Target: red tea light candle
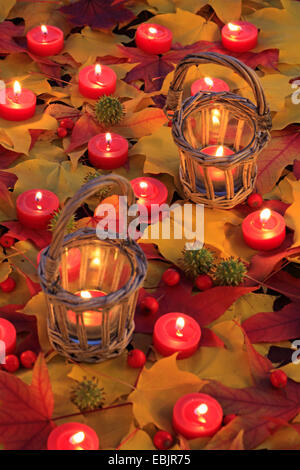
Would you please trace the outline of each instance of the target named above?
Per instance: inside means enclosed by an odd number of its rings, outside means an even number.
[[[54,55],[59,54],[62,50],[64,46],[64,40],[63,31],[57,27],[48,25],[42,25],[34,28],[29,31],[26,36],[27,38],[27,46],[30,52],[39,56],[45,57]]]
[[[237,21],[234,23],[229,23],[223,26],[221,34],[223,46],[227,49],[234,52],[244,52],[248,51],[252,49],[256,46],[258,37],[258,29],[252,24],[248,22],[242,21]]]
[[[156,24],[144,23],[139,25],[136,31],[135,40],[137,47],[150,54],[161,54],[169,51],[171,47],[172,43],[172,32],[167,28],[163,26]]]
[[[0,341],[3,341],[5,346],[5,355],[6,355],[14,353],[16,346],[16,330],[13,324],[7,320],[6,319],[0,318]]]
[[[225,191],[225,182],[226,180],[224,171],[220,169],[213,167],[208,167],[207,169],[209,177],[214,185],[215,191]],[[225,146],[212,145],[204,148],[200,151],[203,153],[214,156],[220,156],[220,157],[232,155],[235,153],[232,150]],[[233,177],[236,171],[235,168],[231,170]],[[200,172],[203,176],[203,170],[200,166]],[[217,119],[217,115],[212,117]]]
[[[84,323],[87,333],[88,337],[93,337],[93,327],[99,327],[102,323],[102,311],[86,311],[82,313]],[[83,291],[76,292],[75,295],[87,300],[93,298],[106,296],[105,292],[93,290],[81,290]],[[77,316],[75,312],[71,310],[67,310],[67,315],[68,321],[75,326],[76,324],[76,318]],[[99,328],[96,333],[99,335]]]
[[[128,158],[128,141],[120,135],[113,133],[102,133],[98,134],[91,139],[88,144],[88,152],[89,160],[92,165],[97,168],[108,170],[115,169],[120,167],[125,164]]]
[[[18,219],[24,226],[35,229],[40,229],[44,230],[48,228],[48,224],[54,213],[59,207],[59,201],[56,195],[52,191],[35,189],[26,191],[18,196],[16,203],[16,206]]]
[[[197,351],[201,336],[201,329],[197,322],[191,317],[182,313],[175,312],[171,312],[160,317],[155,323],[153,335],[153,342],[156,349],[162,356],[169,356],[179,351],[177,358],[182,359],[192,356]]]
[[[206,91],[217,92],[230,91],[230,89],[228,85],[224,80],[216,78],[205,77],[205,78],[197,80],[191,85],[191,95],[193,96],[197,93],[203,91],[208,92]]]
[[[283,217],[278,212],[267,209],[260,211],[256,211],[248,215],[244,220],[242,226],[243,237],[247,245],[255,250],[266,251],[274,249],[280,246],[284,240],[286,235],[286,225]]]
[[[82,95],[88,98],[94,99],[98,99],[101,95],[110,95],[114,93],[116,88],[116,83],[117,77],[114,71],[110,68],[104,65],[97,64],[82,68],[79,73],[79,90]]]
[[[76,422],[68,422],[70,423],[65,423],[53,429],[48,438],[47,447],[48,450],[99,450],[99,440],[97,435],[95,431],[90,427],[84,424]]]
[[[203,437],[212,437],[219,429],[223,419],[223,410],[219,403],[209,395],[201,393],[192,393],[182,396],[176,403],[173,409],[173,427],[176,432],[189,440],[191,439]]]
[[[160,181],[154,178],[150,177],[140,177],[132,180],[131,183],[134,192],[137,199],[137,204],[146,207],[148,214],[148,220],[144,222],[147,222],[151,217],[151,210],[155,204],[156,205],[155,209],[166,202],[168,197],[168,191],[166,186]],[[156,217],[157,215],[153,209],[152,214],[153,218],[152,223],[156,221]],[[141,220],[142,218],[142,211],[141,213]]]
[[[0,117],[7,120],[12,121],[21,121],[29,119],[35,114],[36,104],[36,96],[32,91],[27,89],[23,89],[18,81],[15,81],[13,87],[6,88],[5,93],[5,102],[3,103],[0,102]]]

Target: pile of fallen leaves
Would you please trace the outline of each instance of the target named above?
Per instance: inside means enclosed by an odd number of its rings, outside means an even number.
[[[12,275],[16,283],[15,291],[0,295],[0,316],[13,322],[18,332],[18,354],[25,350],[42,351],[32,372],[22,370],[13,375],[0,370],[0,443],[7,449],[45,449],[48,434],[55,425],[71,419],[85,422],[97,431],[102,449],[154,449],[152,437],[159,428],[173,433],[171,423],[172,409],[177,399],[186,393],[200,390],[212,395],[221,403],[225,415],[234,414],[236,418],[221,428],[213,438],[188,441],[175,438],[173,449],[300,449],[300,365],[292,363],[292,342],[300,336],[300,160],[298,160],[300,111],[298,85],[300,74],[300,2],[293,0],[95,0],[27,1],[7,0],[0,5],[0,78],[8,84],[17,79],[38,96],[37,113],[31,120],[17,123],[0,120],[0,230],[17,240],[13,247],[0,249],[0,283]],[[149,262],[148,275],[139,300],[150,292],[159,302],[159,311],[154,315],[145,316],[137,306],[136,329],[132,345],[146,352],[147,362],[143,370],[128,368],[126,352],[115,359],[96,365],[72,364],[51,351],[46,328],[47,308],[37,278],[37,253],[51,241],[51,233],[31,230],[19,224],[16,215],[16,197],[26,190],[39,187],[56,192],[62,206],[95,170],[88,166],[86,155],[88,140],[103,129],[95,118],[92,100],[85,99],[78,93],[78,72],[81,67],[97,62],[111,66],[118,76],[116,94],[124,108],[125,116],[112,130],[126,137],[130,144],[129,163],[115,172],[130,179],[147,174],[162,180],[168,187],[170,201],[181,203],[183,196],[178,177],[179,157],[162,109],[176,63],[188,53],[203,51],[227,52],[220,41],[220,29],[225,22],[237,20],[242,17],[260,28],[258,45],[253,51],[235,55],[256,71],[261,79],[273,117],[272,141],[259,157],[257,191],[264,196],[264,205],[280,212],[285,218],[289,231],[282,247],[268,253],[255,252],[243,243],[240,224],[251,209],[246,204],[229,211],[205,209],[205,243],[220,259],[231,256],[242,259],[248,270],[245,282],[239,287],[219,286],[204,292],[195,291],[191,282],[182,275],[179,286],[167,287],[160,282],[162,274],[168,266],[179,266],[186,240],[144,239],[141,243]],[[201,325],[202,337],[199,350],[192,358],[176,361],[176,357],[160,358],[151,348],[153,326],[159,316],[171,310],[190,314]],[[53,24],[64,30],[65,46],[61,54],[50,58],[41,58],[27,52],[25,35],[28,30],[39,24]],[[174,41],[170,51],[160,56],[147,54],[135,47],[134,36],[137,24],[150,20],[172,29]],[[96,378],[103,392],[103,402],[99,408],[83,413],[71,401],[71,391],[85,376],[86,380]],[[252,99],[251,89],[233,72],[220,67],[203,65],[188,72],[185,92],[187,96],[191,82],[206,75],[225,79],[233,91]],[[275,390],[269,381],[270,371],[278,367],[288,375],[287,387]],[[60,120],[67,117],[73,119],[74,127],[62,140],[57,133]],[[92,208],[87,205],[76,216],[78,226],[92,223]]]

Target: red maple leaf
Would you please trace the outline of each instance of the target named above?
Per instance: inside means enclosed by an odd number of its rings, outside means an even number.
[[[94,28],[109,29],[117,24],[128,22],[134,18],[135,16],[133,12],[125,7],[125,3],[129,0],[120,0],[117,2],[114,0],[80,0],[77,2],[63,7],[59,10],[68,16],[70,22],[78,26],[88,25]]]
[[[290,303],[284,307],[279,311],[267,313],[259,313],[244,321],[243,323],[243,327],[252,343],[269,342],[278,342],[292,339],[293,338],[300,337],[300,303]]]
[[[9,21],[5,21],[0,24],[0,54],[4,54],[18,52],[25,52],[25,48],[19,45],[14,39],[15,38],[24,36],[24,26],[20,25],[15,25]]]
[[[101,127],[97,125],[97,124],[90,114],[85,113],[78,119],[72,131],[70,144],[66,151],[68,153],[82,146],[87,144],[89,140],[101,131]]]
[[[138,63],[135,67],[126,74],[125,81],[129,83],[139,80],[145,81],[145,92],[159,91],[166,75],[172,71],[177,63],[187,55],[190,54],[210,51],[228,55],[228,51],[224,48],[220,42],[200,41],[184,47],[177,43],[173,45],[170,51],[162,55],[148,54],[137,48],[121,46],[118,47],[123,57],[127,57],[129,63]],[[245,63],[253,68],[262,65],[276,67],[278,60],[278,50],[267,50],[259,53],[248,52],[234,55]]]
[[[270,384],[263,387],[252,387],[241,389],[236,389],[227,387],[218,382],[212,381],[204,386],[200,391],[210,395],[219,401],[225,414],[235,414],[239,416],[228,425],[228,439],[232,440],[234,436],[230,435],[230,431],[244,429],[244,444],[246,449],[253,449],[266,439],[274,429],[274,424],[272,425],[273,418],[288,421],[297,415],[300,409],[300,385],[290,380],[284,390],[274,390]],[[218,434],[223,432],[222,428],[212,439],[212,442],[208,444],[208,449],[217,440]]]
[[[282,270],[270,277],[267,282],[268,286],[273,289],[282,294],[283,294],[291,300],[296,302],[300,302],[300,279],[294,277],[287,272]]]
[[[5,149],[4,147],[0,145],[0,169],[6,169],[22,154]]]
[[[53,396],[47,368],[46,364],[42,355],[39,355],[34,367],[31,386],[26,384],[16,376],[6,372],[0,371],[0,394],[1,398],[0,413],[0,441],[4,446],[6,450],[45,450],[48,436],[54,426],[51,420],[54,404]]]
[[[18,221],[10,221],[6,222],[1,222],[1,224],[9,229],[7,235],[8,235],[21,241],[30,240],[35,244],[37,248],[41,249],[44,248],[50,244],[52,236],[52,233],[46,230],[38,230],[29,228],[24,226]]]
[[[150,294],[159,301],[159,311],[154,315],[146,315],[140,310],[139,303],[144,297],[149,295],[144,288],[140,290],[138,304],[135,316],[136,332],[145,333],[152,333],[156,320],[165,313],[172,312],[179,312],[184,313],[194,318],[199,324],[202,330],[203,337],[200,345],[215,346],[221,346],[221,340],[211,331],[206,331],[205,327],[217,319],[240,297],[245,294],[253,291],[256,287],[215,287],[207,291],[192,295],[193,284],[183,277],[178,285],[171,287],[161,283],[155,292]]]

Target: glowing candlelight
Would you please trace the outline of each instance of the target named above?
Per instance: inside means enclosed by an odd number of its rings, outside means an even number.
[[[100,265],[100,258],[96,257],[91,261],[91,264],[95,267]]]
[[[183,317],[178,317],[176,321],[176,335],[180,337],[184,336],[183,335],[182,331],[185,325],[185,321]]]
[[[81,431],[75,434],[70,437],[69,442],[74,445],[78,444],[83,442],[85,438],[85,433]]]
[[[143,181],[141,182],[140,182],[139,186],[142,191],[140,195],[140,197],[146,197],[147,195],[147,193],[148,183],[144,181]]]
[[[44,37],[45,38],[46,38],[48,34],[48,30],[46,25],[41,25],[41,30]]]
[[[95,74],[98,78],[101,74],[102,70],[102,68],[100,64],[96,64],[95,67]]]
[[[213,111],[212,109],[212,121],[214,125],[220,125],[220,111],[218,109],[214,109]]]
[[[199,405],[194,411],[197,416],[198,420],[202,423],[206,423],[206,419],[202,416],[208,412],[208,406],[204,403],[203,403]]]
[[[35,195],[35,200],[37,203],[37,209],[42,210],[42,206],[38,203],[42,200],[42,194],[39,190]]]
[[[263,226],[268,220],[269,220],[271,216],[271,212],[270,209],[266,208],[267,209],[262,210],[260,214],[260,219]]]
[[[110,149],[112,138],[111,133],[106,133],[105,136],[106,144],[106,148],[108,152]]]
[[[153,36],[155,36],[157,33],[157,29],[155,27],[151,27],[150,25],[148,32],[149,30],[149,33]]]
[[[16,102],[21,94],[22,89],[20,84],[19,81],[15,81],[13,86],[14,96],[16,100]]]
[[[223,146],[219,146],[216,151],[216,156],[223,156],[224,154],[224,148]]]
[[[88,291],[81,291],[80,294],[81,297],[85,299],[89,299],[93,297],[92,296],[90,292]]]
[[[211,88],[212,88],[214,83],[212,79],[210,77],[206,77],[205,76],[204,81],[208,87],[209,86]]]
[[[234,32],[239,31],[241,30],[241,26],[231,23],[227,23],[229,24],[227,25],[230,31]]]

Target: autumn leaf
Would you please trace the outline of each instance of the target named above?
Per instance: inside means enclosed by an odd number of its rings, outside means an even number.
[[[82,146],[87,145],[88,142],[92,137],[101,132],[101,128],[95,121],[89,113],[85,113],[77,120],[74,127],[72,131],[70,144],[66,150],[67,154]]]
[[[1,226],[2,225],[9,229],[6,234],[16,239],[21,241],[30,240],[40,249],[45,248],[51,242],[52,234],[51,232],[44,230],[40,230],[28,228],[23,225],[18,221],[10,221],[8,222],[1,222]]]
[[[287,297],[291,300],[295,302],[299,302],[300,298],[300,282],[299,278],[296,278],[287,272],[282,270],[282,271],[277,272],[268,279],[267,283],[269,287],[278,292],[279,292]]]
[[[176,355],[159,360],[149,369],[144,368],[141,373],[136,390],[128,396],[130,401],[133,405],[133,413],[141,428],[149,423],[154,423],[159,429],[163,429],[172,432],[171,421],[172,423],[172,410],[177,400],[184,394],[198,391],[204,383],[197,376],[188,372],[180,371],[177,366]]]
[[[0,53],[3,54],[19,52],[24,52],[24,48],[19,45],[14,39],[15,38],[22,37],[24,34],[24,27],[21,25],[15,25],[9,21],[5,21],[0,24]]]
[[[245,294],[255,290],[255,288],[221,286],[213,288],[207,291],[192,295],[192,282],[182,279],[180,283],[173,287],[166,286],[162,281],[158,288],[150,294],[159,301],[159,311],[154,315],[147,316],[140,310],[138,302],[137,310],[135,316],[136,332],[147,333],[152,333],[155,322],[162,315],[169,312],[180,312],[188,314],[196,320],[201,327],[209,325],[223,314],[237,299]],[[139,296],[139,303],[147,294],[145,290],[141,288]]]
[[[16,4],[16,0],[8,0],[4,2],[6,3],[2,3],[0,7],[0,22],[1,22],[5,19],[6,19],[10,11],[14,6]]]
[[[14,375],[0,371],[0,392],[1,396],[0,419],[0,440],[4,445],[6,450],[41,450],[45,449],[48,436],[54,426],[51,420],[53,409],[53,398],[46,364],[41,354],[37,360],[34,367],[31,385],[27,385]]]
[[[88,25],[94,28],[109,29],[119,23],[128,22],[134,18],[134,14],[130,10],[126,8],[125,4],[129,0],[120,0],[116,5],[114,0],[79,0],[79,1],[63,7],[59,10],[68,17],[71,22],[77,26],[81,26]]]
[[[258,159],[257,191],[262,194],[269,193],[281,175],[284,168],[288,165],[292,164],[297,156],[300,143],[300,133],[298,128],[291,127],[282,131],[277,131],[272,133],[272,138],[269,144],[261,153]]]
[[[257,51],[268,48],[278,48],[280,52],[280,62],[291,64],[299,64],[299,53],[298,46],[300,39],[299,19],[300,17],[300,4],[291,0],[281,0],[282,8],[267,8],[259,9],[251,15],[247,17],[247,20],[252,23],[260,29]]]
[[[264,342],[269,342],[269,343],[287,340],[300,336],[300,319],[299,321],[300,308],[299,303],[292,303],[285,306],[282,310],[268,313],[259,313],[244,321],[243,326],[251,342],[255,343]]]
[[[289,382],[284,394],[277,390],[272,389],[270,384],[268,388],[251,387],[242,389],[235,389],[223,386],[220,382],[211,382],[203,386],[202,392],[207,393],[219,401],[225,414],[234,414],[239,415],[240,422],[234,421],[228,425],[229,429],[234,428],[239,424],[241,429],[244,429],[244,441],[246,449],[251,449],[257,446],[270,435],[270,418],[277,418],[284,419],[288,421],[298,414],[300,407],[300,389],[299,385],[293,382]]]

